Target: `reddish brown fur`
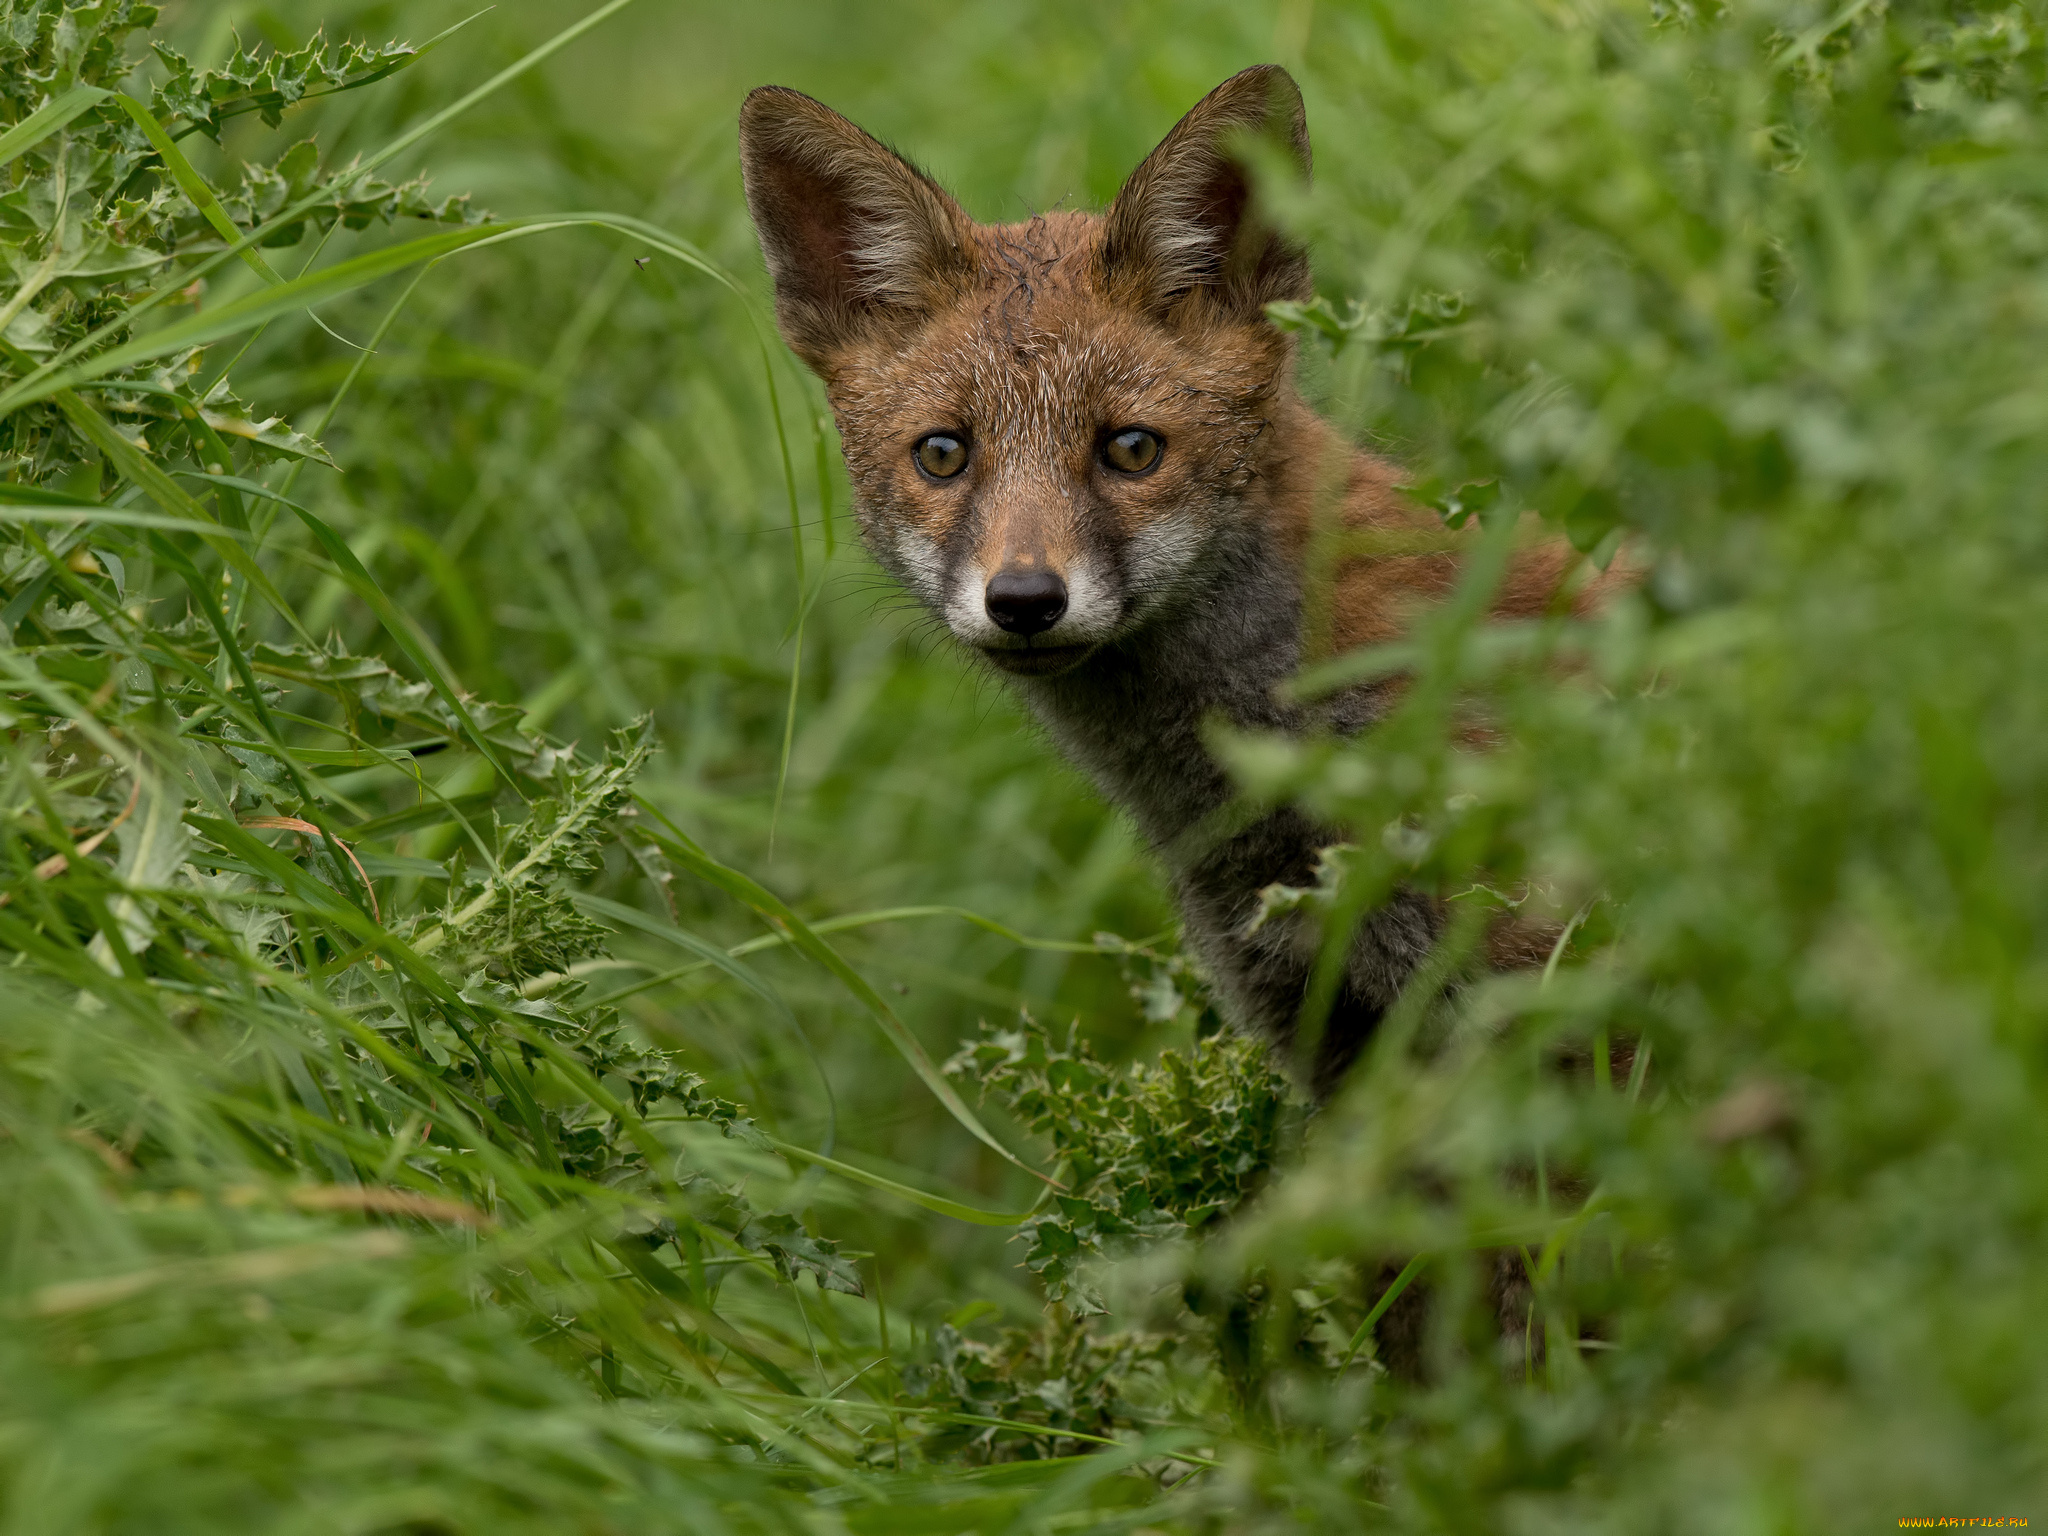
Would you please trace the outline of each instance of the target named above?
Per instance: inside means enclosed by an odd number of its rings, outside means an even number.
[[[1268,417],[1286,378],[1289,348],[1269,326],[1213,324],[1193,333],[1116,304],[1104,290],[1099,259],[1104,220],[1091,214],[1061,213],[1014,225],[973,228],[976,279],[930,315],[909,344],[879,345],[870,331],[823,350],[815,362],[837,412],[851,474],[864,492],[934,539],[946,538],[964,509],[958,486],[929,483],[917,474],[909,450],[924,432],[971,420],[991,485],[976,534],[976,552],[991,570],[1011,556],[1064,573],[1075,551],[1076,511],[1064,485],[1091,483],[1119,531],[1130,532],[1218,478],[1232,486],[1289,479],[1298,445],[1271,431]],[[1099,422],[1141,421],[1160,430],[1174,450],[1155,473],[1137,481],[1098,475],[1093,464]]]

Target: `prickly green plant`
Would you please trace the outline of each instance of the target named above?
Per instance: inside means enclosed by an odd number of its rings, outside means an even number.
[[[374,84],[414,62],[424,50],[396,42],[378,46],[347,40],[330,44],[320,31],[297,50],[251,48],[238,41],[234,53],[219,65],[198,69],[165,40],[152,40],[151,50],[168,69],[168,77],[153,87],[152,108],[164,123],[178,122],[219,141],[224,122],[247,113],[256,112],[267,127],[279,128],[285,111],[305,100]],[[130,13],[136,25],[147,25],[156,11]],[[119,42],[118,34],[103,30],[101,47]]]
[[[508,825],[493,815],[483,869],[472,873],[466,866],[451,877],[445,907],[418,936],[416,947],[444,955],[443,964],[516,983],[562,972],[600,952],[606,930],[575,909],[565,883],[593,872],[613,821],[630,808],[633,784],[652,747],[645,725],[636,731],[621,731],[601,762],[585,767],[568,754],[555,753],[543,794],[528,803],[518,821]]]
[[[271,166],[244,166],[240,184],[222,197],[200,178],[175,141],[197,128],[217,137],[222,116],[257,110],[271,126],[315,84],[342,91],[378,81],[416,60],[419,49],[312,45],[294,54],[238,52],[223,69],[197,71],[160,45],[173,74],[145,104],[121,90],[135,66],[130,43],[154,24],[158,8],[126,1],[83,9],[55,0],[10,7],[0,38],[0,110],[6,121],[0,216],[14,285],[0,307],[0,334],[15,379],[95,343],[124,337],[129,320],[158,305],[202,302],[207,273],[233,244],[250,267],[278,280],[243,237],[258,223],[266,225],[260,245],[294,244],[312,223],[356,229],[403,215],[460,223],[468,216],[462,198],[430,206],[419,181],[391,187],[353,166],[324,169],[311,139],[293,145]],[[217,476],[231,471],[233,441],[252,464],[322,455],[309,438],[281,430],[275,416],[259,422],[194,348],[105,375],[90,399],[72,394],[7,415],[0,460],[15,466],[8,478],[90,494],[102,454],[155,454]],[[167,281],[182,266],[186,282]]]
[[[906,1372],[906,1387],[922,1407],[933,1411],[934,1422],[915,1443],[916,1454],[930,1464],[958,1460],[987,1464],[1079,1454],[1158,1420],[1166,1393],[1167,1360],[1180,1345],[1170,1333],[1100,1332],[1075,1315],[1062,1312],[1035,1329],[1003,1328],[989,1342],[971,1337],[948,1321],[933,1332],[931,1360]],[[878,1458],[897,1449],[877,1444],[871,1454]]]
[[[1203,1032],[1186,1051],[1164,1050],[1155,1062],[1111,1066],[1100,1061],[1074,1025],[1063,1042],[1027,1012],[1009,1029],[983,1025],[946,1066],[1051,1144],[1062,1183],[1017,1225],[1024,1267],[1041,1285],[1047,1314],[1035,1328],[1000,1328],[992,1340],[973,1338],[949,1320],[933,1333],[932,1358],[906,1382],[922,1406],[944,1414],[918,1442],[927,1460],[958,1454],[993,1461],[1053,1455],[1093,1437],[1174,1423],[1181,1403],[1202,1398],[1234,1352],[1230,1318],[1204,1325],[1173,1305],[1169,1329],[1110,1329],[1095,1321],[1108,1311],[1096,1284],[1108,1262],[1155,1259],[1165,1244],[1208,1236],[1266,1182],[1290,1142],[1299,1140],[1304,1105],[1264,1042],[1232,1031]],[[1183,957],[1101,935],[1097,946],[1123,956],[1134,996],[1147,1011],[1203,1017],[1208,1007],[1198,972]]]
[[[1023,1263],[1042,1282],[1048,1299],[1085,1316],[1103,1310],[1081,1272],[1088,1260],[1197,1231],[1233,1212],[1268,1176],[1297,1111],[1295,1091],[1263,1042],[1234,1032],[1211,1034],[1185,1052],[1166,1050],[1155,1063],[1116,1068],[1100,1062],[1074,1025],[1063,1042],[1027,1013],[1008,1030],[987,1025],[947,1065],[948,1072],[967,1078],[1051,1144],[1066,1181],[1044,1210],[1021,1223],[1020,1234],[1030,1245]]]

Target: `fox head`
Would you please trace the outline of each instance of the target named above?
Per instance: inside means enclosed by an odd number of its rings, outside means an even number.
[[[962,640],[1011,673],[1055,674],[1200,598],[1203,569],[1229,530],[1253,515],[1253,487],[1280,471],[1272,423],[1291,363],[1291,343],[1263,316],[1266,303],[1311,296],[1307,256],[1259,217],[1240,150],[1248,134],[1277,143],[1307,174],[1310,156],[1300,93],[1284,70],[1264,65],[1232,77],[1197,105],[1134,172],[1104,214],[1057,212],[1012,225],[978,225],[931,179],[849,121],[800,93],[772,86],[753,91],[741,111],[740,142],[747,198],[774,283],[779,327],[792,348],[823,380],[838,423],[863,537],[872,553]]]

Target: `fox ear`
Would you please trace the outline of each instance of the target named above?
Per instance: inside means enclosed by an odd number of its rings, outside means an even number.
[[[740,150],[747,201],[775,287],[778,324],[793,350],[816,370],[840,346],[874,330],[907,327],[972,274],[971,223],[953,200],[925,175],[842,116],[798,91],[764,86],[749,94],[740,112]]]
[[[1235,155],[1233,141],[1243,134],[1263,137],[1289,152],[1306,178],[1311,160],[1302,96],[1290,75],[1276,65],[1247,68],[1217,87],[1187,114],[1127,180],[1107,214],[1100,259],[1102,277],[1112,299],[1164,315],[1191,301],[1241,320],[1256,320],[1266,302],[1313,297],[1308,255],[1258,216],[1246,167]]]

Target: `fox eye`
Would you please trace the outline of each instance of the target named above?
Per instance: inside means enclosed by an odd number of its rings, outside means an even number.
[[[1101,451],[1102,460],[1111,468],[1128,475],[1144,474],[1155,466],[1163,453],[1163,442],[1157,434],[1142,428],[1127,428],[1111,434],[1104,442]]]
[[[965,466],[968,456],[967,443],[949,434],[935,433],[925,436],[916,443],[913,452],[916,463],[924,474],[933,479],[948,479],[958,474]]]

